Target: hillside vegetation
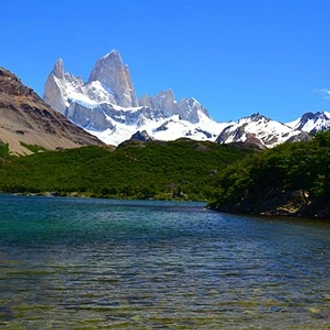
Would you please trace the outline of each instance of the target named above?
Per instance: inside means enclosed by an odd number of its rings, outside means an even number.
[[[216,179],[217,192],[214,202],[210,203],[211,208],[227,212],[233,212],[257,214],[265,214],[288,215],[325,218],[330,218],[330,131],[316,134],[312,141],[283,144],[275,148],[252,154],[225,169]]]
[[[6,146],[2,145],[2,153],[0,165],[0,191],[8,193],[36,193],[55,192],[61,195],[77,194],[97,197],[130,198],[143,198],[201,200],[208,200],[214,195],[214,188],[211,184],[215,176],[233,162],[241,159],[253,150],[239,145],[221,145],[209,142],[200,142],[184,139],[171,142],[126,142],[113,151],[103,147],[91,146],[59,151],[49,151],[33,146],[26,146],[35,154],[27,156],[8,157]]]

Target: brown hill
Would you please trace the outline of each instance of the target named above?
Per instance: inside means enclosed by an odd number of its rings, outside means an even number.
[[[51,149],[74,148],[85,145],[104,145],[102,142],[79,127],[70,122],[67,118],[54,110],[46,103],[30,88],[26,86],[13,74],[0,66],[0,140],[9,144],[10,151],[15,154],[27,154],[32,153],[21,145],[22,143],[41,146],[47,149]]]

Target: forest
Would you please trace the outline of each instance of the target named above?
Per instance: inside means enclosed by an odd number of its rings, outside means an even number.
[[[130,141],[122,144],[114,150],[104,147],[89,146],[80,148],[57,151],[48,151],[37,146],[23,145],[35,153],[28,156],[11,156],[8,152],[8,147],[5,143],[0,146],[0,191],[5,193],[42,194],[49,192],[58,195],[67,195],[114,198],[155,199],[171,199],[207,201],[213,196],[214,190],[212,183],[216,175],[230,164],[255,150],[251,148],[247,148],[239,144],[229,146],[216,144],[211,142],[202,142],[186,139],[181,139],[171,142],[142,142]]]
[[[226,212],[267,215],[286,215],[319,218],[330,218],[330,131],[317,133],[311,141],[282,144],[274,148],[263,150],[241,144],[231,144],[227,145],[183,139],[169,142],[154,141],[150,142],[127,141],[114,150],[109,148],[92,146],[56,151],[48,151],[37,146],[24,145],[34,153],[27,156],[14,156],[9,154],[8,147],[5,143],[0,143],[0,192],[26,194],[50,194],[64,196],[77,196],[140,199],[153,199],[207,201],[210,209]]]
[[[330,218],[330,130],[316,134],[312,140],[305,142],[285,143],[274,148],[251,154],[229,166],[219,174],[216,180],[216,191],[213,202],[209,203],[210,208],[227,212],[258,214],[303,216],[309,217]]]

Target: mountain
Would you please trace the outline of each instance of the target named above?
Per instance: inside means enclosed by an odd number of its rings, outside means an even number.
[[[56,62],[53,69],[49,75],[45,84],[44,95],[43,99],[54,108],[75,123],[107,143],[118,145],[129,138],[138,131],[146,131],[152,138],[164,140],[172,140],[182,137],[188,137],[199,140],[215,140],[219,133],[228,123],[217,123],[211,119],[207,110],[194,98],[175,100],[174,94],[171,90],[163,91],[152,97],[145,94],[138,100],[133,86],[128,67],[123,62],[119,53],[114,50],[98,60],[93,69],[87,82],[64,71],[64,65],[61,59]]]
[[[24,85],[19,78],[6,69],[0,67],[0,140],[4,143],[8,144],[10,152],[18,154],[28,154],[32,152],[23,145],[35,145],[50,149],[74,148],[84,145],[103,145],[103,143],[94,136],[73,124],[64,116],[54,110],[46,103],[30,88]]]
[[[294,121],[287,123],[286,125],[295,129],[298,129],[313,135],[317,132],[322,131],[324,131],[330,128],[330,113],[325,111],[321,112],[318,112],[314,113],[310,112],[306,113],[301,117],[297,119]]]
[[[248,117],[241,118],[237,123],[228,126],[223,130],[217,138],[216,142],[220,143],[243,142],[246,144],[252,144],[257,145],[262,148],[268,148],[273,147],[284,142],[305,141],[311,138],[307,133],[298,129],[294,129],[284,124],[256,113]]]
[[[238,144],[230,146],[217,144],[207,141],[196,141],[186,138],[173,141],[154,141],[144,142],[138,139],[142,136],[134,136],[131,141],[126,141],[111,152],[106,148],[91,146],[65,150],[61,152],[52,152],[36,153],[28,157],[14,157],[8,162],[3,162],[0,167],[0,191],[8,193],[37,193],[54,192],[61,195],[78,195],[113,198],[156,199],[174,199],[205,200],[213,196],[215,188],[211,185],[217,174],[222,172],[228,165],[251,154],[255,151]]]
[[[109,93],[113,95],[117,105],[125,107],[135,107],[139,105],[131,79],[127,65],[124,65],[120,55],[116,50],[114,50],[103,57],[96,62],[96,64],[91,73],[88,83],[101,83]]]
[[[136,133],[132,135],[130,139],[127,141],[131,141],[148,142],[155,140],[151,137],[149,135],[146,131],[137,131]]]
[[[127,65],[124,64],[118,51],[114,50],[98,60],[93,69],[87,82],[64,71],[64,65],[61,59],[56,62],[46,81],[44,93],[44,100],[74,123],[78,125],[108,144],[118,145],[123,141],[128,140],[138,132],[145,131],[150,138],[161,140],[173,140],[186,137],[190,139],[216,141],[220,143],[243,142],[247,144],[253,144],[263,148],[273,147],[283,142],[307,140],[311,137],[307,134],[326,129],[330,124],[330,114],[325,112],[313,114],[309,113],[291,123],[285,124],[257,114],[242,118],[237,122],[227,122],[217,123],[210,116],[208,111],[195,98],[182,99],[177,101],[172,90],[160,91],[155,97],[144,94],[138,101]]]

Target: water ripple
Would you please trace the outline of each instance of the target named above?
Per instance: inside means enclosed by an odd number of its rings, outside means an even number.
[[[330,327],[329,260],[330,226],[326,223],[287,219],[266,219],[225,215],[203,209],[203,204],[148,201],[128,201],[0,196],[0,206],[2,210],[0,217],[0,327],[4,329],[85,329],[90,328],[149,329],[325,329]]]

